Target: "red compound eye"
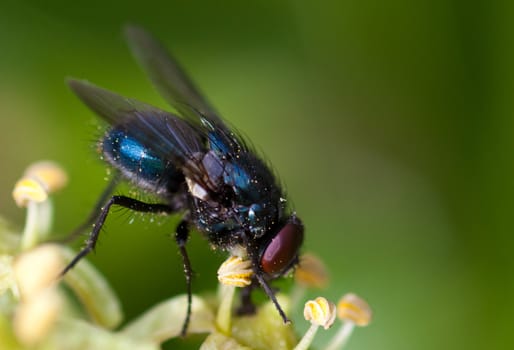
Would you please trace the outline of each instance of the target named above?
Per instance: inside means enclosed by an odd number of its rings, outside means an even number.
[[[298,252],[303,241],[303,226],[299,220],[294,217],[290,222],[286,223],[273,239],[269,243],[262,254],[260,263],[263,271],[270,275],[274,276],[283,274],[285,269],[289,267],[298,256]]]

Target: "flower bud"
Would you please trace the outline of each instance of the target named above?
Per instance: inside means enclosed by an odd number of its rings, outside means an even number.
[[[45,244],[21,254],[14,262],[14,272],[20,293],[23,300],[28,300],[56,282],[58,277],[64,266],[58,247],[52,244]]]
[[[24,344],[30,346],[34,345],[43,340],[48,333],[52,328],[59,314],[61,308],[62,302],[55,288],[49,288],[39,294],[34,298],[25,303],[21,303],[17,308],[13,322],[13,329],[18,339]]]

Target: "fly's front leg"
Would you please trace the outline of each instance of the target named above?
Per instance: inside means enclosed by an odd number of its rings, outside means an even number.
[[[259,256],[255,251],[251,251],[250,256],[252,261],[252,265],[254,273],[254,279],[255,279],[272,302],[277,310],[284,323],[290,323],[290,321],[287,317],[284,311],[278,301],[275,295],[275,291],[271,287],[268,280],[266,279],[262,270],[260,267]],[[243,303],[242,307],[249,307],[251,303],[250,295],[251,291],[250,287],[247,291],[248,295],[243,294],[242,298]],[[242,236],[245,246],[253,246],[249,243],[251,242],[247,235],[243,234]],[[242,312],[247,311],[243,309]],[[247,299],[245,302],[245,297]],[[252,285],[248,286],[251,287]],[[250,309],[251,312],[251,305]]]
[[[174,211],[170,206],[163,204],[157,204],[147,203],[125,196],[112,196],[102,208],[93,226],[93,228],[86,242],[85,246],[65,268],[61,273],[61,277],[81,260],[84,257],[94,249],[101,229],[104,224],[110,210],[111,206],[115,205],[130,209],[138,212],[161,213],[170,213]]]

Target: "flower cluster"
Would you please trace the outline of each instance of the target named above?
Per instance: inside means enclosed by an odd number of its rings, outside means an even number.
[[[66,265],[74,256],[74,252],[62,244],[45,242],[51,233],[52,207],[50,194],[64,186],[67,181],[66,173],[53,162],[39,162],[28,168],[23,177],[17,182],[13,194],[16,203],[27,210],[25,227],[22,232],[16,232],[0,219],[0,349],[159,349],[161,344],[169,339],[180,336],[182,323],[176,320],[183,320],[187,311],[187,295],[179,295],[156,305],[123,327],[119,327],[123,317],[119,300],[103,276],[88,261],[83,261],[63,276],[60,275]],[[219,287],[217,296],[214,301],[207,297],[193,295],[191,315],[188,333],[208,334],[200,349],[290,349],[307,350],[320,326],[328,330],[338,317],[342,324],[328,345],[329,350],[340,349],[344,346],[355,326],[365,326],[371,321],[371,310],[364,300],[353,294],[344,295],[337,305],[322,297],[307,301],[304,308],[304,318],[312,324],[305,335],[299,340],[291,324],[284,324],[271,301],[259,306],[254,316],[238,316],[234,314],[235,289],[251,284],[253,272],[249,261],[236,257],[229,257],[218,270]],[[294,274],[295,284],[289,296],[278,292],[277,299],[288,314],[299,303],[307,288],[322,288],[328,281],[326,270],[320,260],[311,255],[303,255]]]

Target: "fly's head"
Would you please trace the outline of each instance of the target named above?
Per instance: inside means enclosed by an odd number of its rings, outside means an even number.
[[[275,279],[285,274],[297,264],[300,249],[302,245],[304,236],[304,227],[300,219],[293,214],[273,231],[269,234],[264,236],[258,241],[256,255],[253,260],[258,262],[258,266],[267,279]]]

